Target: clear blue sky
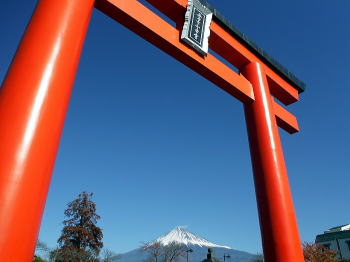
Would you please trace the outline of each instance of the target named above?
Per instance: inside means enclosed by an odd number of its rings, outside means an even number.
[[[94,10],[82,55],[67,116],[40,231],[40,239],[55,247],[62,226],[63,212],[67,203],[84,190],[92,192],[101,218],[99,224],[103,229],[105,246],[119,253],[128,251],[139,246],[141,242],[151,240],[179,225],[188,225],[190,230],[214,242],[254,253],[261,251],[260,236],[244,116],[241,103],[175,60],[109,18]],[[288,108],[298,117],[301,133],[292,136],[280,130],[302,241],[313,241],[316,235],[330,227],[350,222],[349,200],[350,126],[349,120],[350,72],[349,0],[342,0],[244,1],[219,0],[210,2],[261,47],[307,83],[307,91],[300,96],[301,100]],[[0,79],[3,79],[35,4],[34,0],[2,1],[0,11]]]

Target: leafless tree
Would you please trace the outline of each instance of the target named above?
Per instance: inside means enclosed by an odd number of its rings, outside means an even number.
[[[164,260],[161,262],[178,262],[180,257],[185,257],[185,252],[187,248],[185,245],[176,243],[177,242],[172,242],[167,245],[163,247]]]
[[[36,244],[36,250],[42,251],[46,252],[50,250],[45,242],[44,242],[40,240],[38,240]]]
[[[121,255],[117,254],[114,252],[108,249],[103,249],[102,254],[101,262],[113,262],[121,258]]]
[[[185,257],[186,246],[175,242],[172,242],[166,245],[163,245],[159,242],[153,242],[151,243],[147,243],[142,246],[141,249],[149,254],[147,261],[156,262],[177,262],[179,261],[179,257]]]
[[[157,242],[148,243],[144,243],[141,248],[141,249],[149,254],[148,260],[150,260],[150,262],[158,262],[158,258],[162,253],[162,246],[160,242],[156,241]]]
[[[45,242],[41,241],[42,240],[37,240],[35,251],[35,255],[39,255],[41,258],[45,258],[49,256],[50,250],[50,249]]]

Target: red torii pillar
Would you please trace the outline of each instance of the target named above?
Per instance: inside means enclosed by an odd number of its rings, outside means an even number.
[[[255,101],[244,105],[250,148],[259,218],[260,222],[260,227],[263,245],[264,257],[266,262],[302,262],[304,261],[291,194],[288,179],[278,128],[272,105],[272,100],[265,73],[262,67],[259,63],[251,63],[240,69],[241,73],[251,82],[254,92]]]
[[[72,87],[86,32],[94,5],[94,0],[40,0],[33,15],[5,79],[2,85],[0,96],[0,261],[25,262],[32,261],[53,167]]]

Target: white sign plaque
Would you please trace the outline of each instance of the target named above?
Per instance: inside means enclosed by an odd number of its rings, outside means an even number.
[[[188,5],[187,10],[185,16],[185,20],[181,36],[181,40],[188,44],[201,54],[206,56],[208,52],[208,40],[210,33],[210,25],[212,18],[212,13],[209,9],[204,6],[197,0],[188,0]]]

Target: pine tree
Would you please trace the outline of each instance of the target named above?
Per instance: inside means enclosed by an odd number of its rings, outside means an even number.
[[[69,203],[67,208],[64,213],[67,219],[63,221],[64,226],[61,235],[58,240],[60,248],[53,251],[51,255],[54,259],[54,261],[77,261],[81,262],[90,261],[88,262],[96,261],[100,251],[103,246],[102,238],[103,238],[102,230],[96,225],[100,216],[96,214],[96,205],[91,199],[93,193],[82,192],[78,197],[78,198]]]

